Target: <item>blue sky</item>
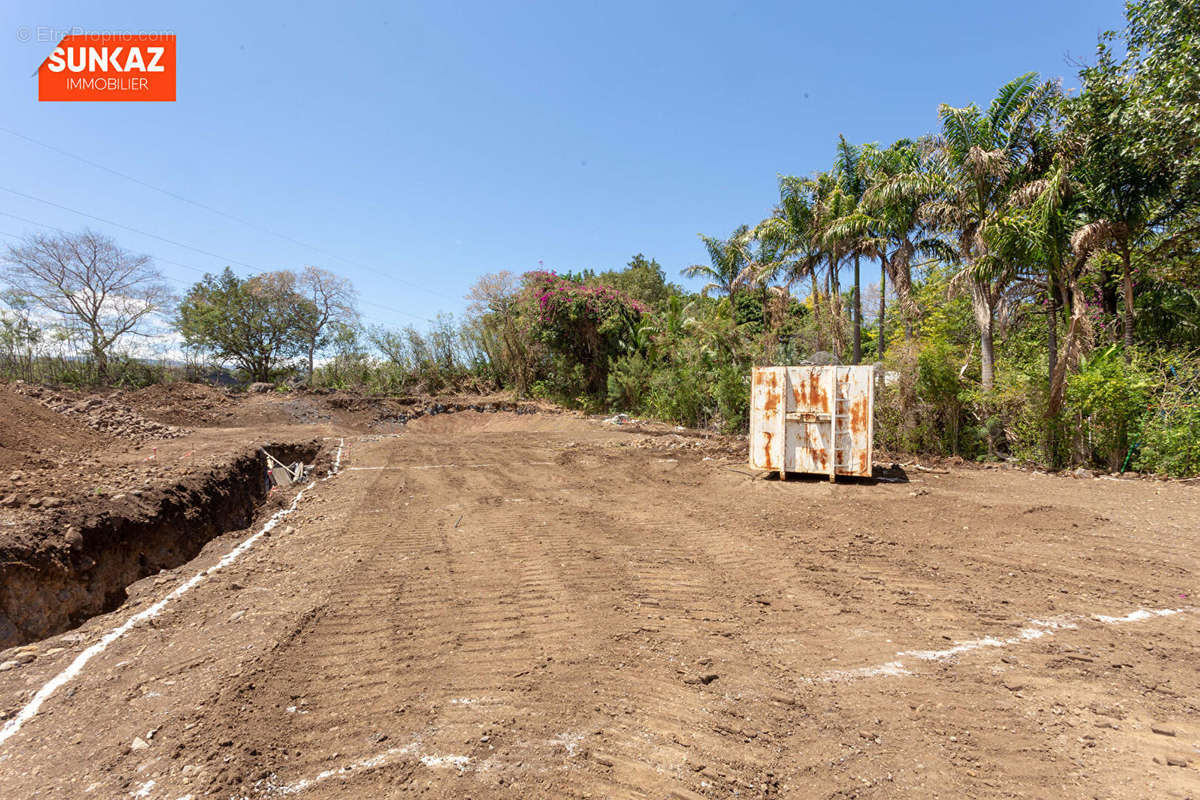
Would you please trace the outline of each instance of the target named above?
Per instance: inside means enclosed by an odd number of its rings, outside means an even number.
[[[8,1],[0,15],[0,92],[6,112],[0,120],[0,243],[47,226],[104,230],[129,249],[150,253],[179,288],[229,264],[240,274],[315,264],[350,277],[361,292],[364,316],[373,324],[420,324],[438,311],[460,312],[469,286],[485,272],[620,267],[637,251],[657,259],[677,282],[680,269],[705,257],[696,233],[723,235],[770,213],[779,173],[805,174],[829,166],[839,132],[858,143],[921,135],[935,127],[937,104],[987,103],[997,86],[1030,69],[1075,85],[1072,59],[1090,59],[1100,30],[1121,27],[1123,4],[1118,0],[1047,0],[801,3],[571,3],[117,3]],[[172,30],[178,37],[178,100],[174,103],[38,103],[34,69],[53,47],[41,32],[74,27],[97,30]],[[192,202],[169,196],[94,165],[117,171]]]

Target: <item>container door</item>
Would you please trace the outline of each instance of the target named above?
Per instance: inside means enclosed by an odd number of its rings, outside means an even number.
[[[836,368],[817,366],[786,367],[788,390],[786,400],[787,444],[786,453],[787,471],[830,474],[834,450],[831,434],[832,382]]]
[[[873,407],[874,367],[870,366],[837,367],[836,421],[837,474],[867,477],[871,475],[873,452]]]

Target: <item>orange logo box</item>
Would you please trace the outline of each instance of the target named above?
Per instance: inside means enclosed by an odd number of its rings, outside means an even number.
[[[176,101],[176,37],[172,35],[106,35],[71,35],[64,37],[38,69],[39,101]]]

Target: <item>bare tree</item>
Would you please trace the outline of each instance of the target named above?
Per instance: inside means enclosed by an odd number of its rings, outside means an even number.
[[[171,294],[150,257],[125,251],[107,236],[86,230],[77,234],[33,234],[26,237],[21,245],[8,247],[0,276],[19,292],[63,320],[66,326],[79,332],[87,343],[100,381],[107,380],[109,355],[115,344],[125,335],[146,335],[145,326],[148,316],[164,309],[172,300]]]
[[[350,281],[318,267],[306,266],[297,278],[296,290],[316,307],[317,313],[303,331],[307,346],[308,373],[311,380],[316,352],[328,344],[330,330],[334,330],[337,323],[351,325],[357,322],[358,314],[355,304],[357,294]]]
[[[532,339],[527,326],[521,326],[519,318],[519,297],[521,290],[521,278],[508,271],[483,275],[472,288],[466,298],[470,301],[467,314],[475,343],[485,354],[497,383],[514,386],[519,395],[526,395],[533,379],[534,355],[537,345]]]

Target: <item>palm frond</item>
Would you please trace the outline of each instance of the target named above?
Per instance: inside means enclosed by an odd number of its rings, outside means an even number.
[[[1003,130],[1007,127],[1013,116],[1035,91],[1039,75],[1035,72],[1030,72],[1013,79],[999,89],[995,98],[989,107],[988,116],[992,129],[998,131]]]
[[[1088,254],[1106,245],[1118,237],[1124,228],[1121,224],[1105,219],[1099,219],[1078,227],[1071,235],[1071,246],[1078,256],[1087,257],[1083,254]]]
[[[1011,169],[1012,165],[1009,160],[1009,152],[1001,147],[987,150],[973,144],[966,153],[964,161],[975,179],[995,179],[1004,177]]]

